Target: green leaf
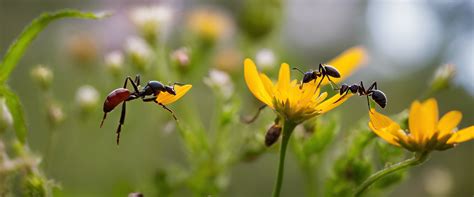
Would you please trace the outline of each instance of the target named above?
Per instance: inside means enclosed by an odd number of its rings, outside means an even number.
[[[81,12],[76,10],[66,9],[57,12],[51,13],[45,13],[40,16],[31,22],[31,24],[27,26],[16,40],[11,44],[2,61],[0,64],[0,84],[4,84],[7,79],[23,55],[26,49],[36,37],[49,23],[59,19],[66,18],[93,19],[100,19],[111,15],[107,13],[101,13]]]
[[[26,140],[26,136],[27,132],[26,125],[22,108],[20,101],[17,95],[13,93],[10,89],[4,86],[0,86],[0,95],[3,95],[5,98],[6,104],[13,118],[13,125],[15,129],[16,135],[19,141],[23,144],[24,144]]]

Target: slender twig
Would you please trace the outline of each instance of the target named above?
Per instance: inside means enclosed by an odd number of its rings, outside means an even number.
[[[364,181],[355,191],[354,196],[359,196],[374,183],[378,180],[392,173],[405,168],[412,166],[418,165],[422,163],[427,160],[429,154],[428,152],[425,152],[421,153],[416,153],[413,157],[401,162],[389,166],[373,174]]]

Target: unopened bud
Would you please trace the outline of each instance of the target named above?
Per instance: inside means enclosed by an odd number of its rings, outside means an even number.
[[[123,68],[124,61],[124,57],[121,51],[114,51],[109,53],[105,56],[105,65],[107,70],[111,73],[116,76],[120,75],[121,72]]]
[[[76,93],[76,101],[79,106],[83,112],[93,111],[97,106],[98,104],[99,98],[99,94],[97,90],[93,87],[89,85],[84,85],[79,88]]]
[[[51,70],[47,67],[43,65],[39,65],[32,69],[31,74],[32,77],[40,86],[42,88],[45,90],[49,89],[53,79],[53,74]]]
[[[190,63],[189,50],[188,48],[183,47],[174,51],[171,55],[171,59],[174,64],[179,68],[182,70],[186,70]]]
[[[257,40],[261,39],[269,35],[275,28],[281,20],[282,16],[283,4],[281,0],[245,0],[241,2],[242,7],[238,15],[239,25],[241,30],[250,38]]]
[[[97,42],[93,36],[85,34],[78,34],[67,38],[66,45],[67,51],[72,59],[77,63],[82,64],[87,64],[91,63],[96,60],[99,51]]]
[[[241,67],[241,63],[243,58],[243,56],[240,51],[234,48],[228,48],[221,50],[217,51],[216,55],[214,56],[213,63],[217,69],[225,71],[228,73],[234,73],[240,71]]]
[[[193,11],[189,16],[188,20],[188,24],[190,31],[205,43],[213,44],[217,41],[223,38],[229,37],[233,32],[233,26],[232,22],[228,16],[222,12],[218,10],[210,8],[204,8],[202,9],[198,9]]]
[[[256,62],[259,67],[263,69],[261,70],[268,70],[272,69],[275,65],[276,59],[274,54],[272,50],[268,49],[262,49],[256,53]]]
[[[213,88],[217,89],[222,95],[226,99],[230,98],[232,95],[234,89],[233,84],[231,80],[229,75],[225,72],[214,69],[212,69],[209,73],[209,77],[208,77],[204,79],[204,83],[210,87]]]
[[[0,134],[4,132],[7,129],[12,126],[13,122],[13,119],[11,114],[6,104],[5,99],[6,98],[0,98]]]
[[[130,197],[144,197],[144,195],[143,194],[138,192],[133,192],[135,193],[131,193],[127,196]]]
[[[138,37],[131,37],[126,40],[126,49],[127,53],[130,58],[132,63],[137,69],[141,71],[145,71],[151,58],[152,52],[151,50],[147,44],[144,40]]]
[[[34,174],[30,174],[24,181],[24,188],[25,196],[45,196],[49,195],[46,193],[48,193],[46,188],[47,186],[46,180],[44,178]]]
[[[268,130],[265,136],[265,144],[268,148],[269,147],[275,143],[276,142],[277,142],[281,134],[282,127],[280,125],[274,124],[268,129]]]
[[[65,115],[61,106],[57,104],[50,104],[47,109],[48,115],[49,120],[52,125],[55,126],[61,123],[65,120]]]
[[[439,67],[438,68],[435,72],[435,73],[431,82],[431,85],[432,91],[436,92],[445,89],[449,87],[451,83],[451,81],[454,77],[456,72],[456,67],[452,64],[446,64]]]

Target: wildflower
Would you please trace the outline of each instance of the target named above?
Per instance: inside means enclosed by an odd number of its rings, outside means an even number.
[[[270,49],[264,48],[266,49],[262,49],[256,53],[256,64],[264,70],[270,69],[273,68],[276,62],[276,58],[272,50]]]
[[[296,80],[290,81],[290,69],[288,64],[284,63],[280,67],[278,83],[274,84],[265,74],[257,72],[257,68],[252,60],[246,59],[244,63],[244,68],[245,80],[248,87],[255,97],[277,112],[277,114],[285,120],[298,124],[308,119],[327,112],[345,102],[351,95],[344,96],[339,94],[337,94],[329,99],[326,99],[328,95],[326,92],[320,94],[320,88],[316,87],[316,83],[305,83],[302,88]]]
[[[84,33],[81,33],[67,38],[66,45],[66,50],[71,58],[73,59],[75,63],[82,64],[87,64],[91,63],[95,61],[99,53],[99,48],[96,40],[97,39],[92,36]]]
[[[183,47],[174,51],[171,55],[171,59],[173,63],[181,69],[184,70],[189,66],[190,62],[190,52],[188,48],[184,47]]]
[[[153,5],[155,6],[142,7],[138,7],[133,9],[130,13],[130,18],[132,22],[137,26],[140,32],[144,37],[147,41],[152,42],[155,40],[160,33],[164,33],[169,28],[173,15],[173,11],[170,7],[162,5]]]
[[[232,47],[231,47],[226,48],[221,50],[218,50],[213,58],[212,62],[215,67],[230,74],[238,72],[241,67],[242,59],[243,59],[242,55],[240,51]]]
[[[454,78],[456,71],[456,67],[452,64],[446,64],[444,65],[439,67],[436,71],[430,83],[430,86],[433,92],[436,92],[445,89],[449,87],[452,79]]]
[[[63,122],[65,119],[66,118],[62,108],[59,104],[54,103],[50,103],[47,110],[48,116],[48,118],[52,126],[56,126]]]
[[[214,9],[206,8],[202,9],[198,9],[194,11],[189,15],[188,20],[188,25],[191,31],[201,39],[206,42],[210,43],[214,43],[220,39],[227,37],[231,34],[233,30],[233,26],[231,21],[229,17],[223,13]]]
[[[84,85],[79,88],[76,93],[76,101],[81,109],[84,111],[90,111],[94,109],[95,109],[98,104],[99,98],[99,94],[97,90],[92,86],[88,85]]]
[[[43,65],[39,65],[32,69],[31,72],[31,76],[40,86],[42,88],[45,90],[49,89],[53,79],[53,74],[51,70],[47,67]]]
[[[411,106],[409,114],[408,127],[408,131],[402,130],[399,125],[389,118],[371,109],[369,127],[380,137],[389,143],[406,149],[412,152],[416,152],[420,153],[429,152],[435,150],[445,150],[453,147],[457,144],[470,140],[474,138],[474,125],[461,130],[457,131],[456,127],[462,119],[462,113],[458,111],[451,111],[447,113],[438,121],[438,110],[437,101],[432,98],[421,103],[418,101],[414,101]]]
[[[211,69],[209,73],[209,77],[205,78],[204,81],[205,84],[212,88],[216,88],[217,91],[222,94],[222,96],[226,99],[230,98],[231,97],[234,90],[233,84],[228,74],[222,71],[217,70],[215,69]]]
[[[124,61],[124,57],[122,52],[118,51],[112,51],[105,56],[105,65],[108,71],[117,76],[120,75],[121,72],[123,68]]]
[[[274,84],[264,73],[259,73],[256,66],[252,60],[246,59],[244,62],[244,74],[245,80],[249,89],[257,99],[261,101],[276,112],[279,118],[282,122],[281,129],[282,140],[280,148],[280,155],[277,179],[274,186],[273,196],[279,196],[283,177],[284,165],[286,150],[291,134],[296,126],[308,119],[325,113],[333,109],[346,101],[352,94],[343,95],[337,94],[328,99],[328,92],[320,93],[320,87],[315,83],[304,83],[301,87],[297,80],[290,81],[290,69],[289,65],[285,63],[281,64],[279,74],[279,80]],[[339,69],[341,76],[345,76],[361,63],[365,56],[365,52],[360,46],[349,50],[331,62],[332,65]]]
[[[136,66],[139,70],[143,71],[146,70],[147,65],[151,58],[152,54],[152,52],[150,48],[144,40],[138,37],[131,37],[126,40],[126,50],[134,66]]]

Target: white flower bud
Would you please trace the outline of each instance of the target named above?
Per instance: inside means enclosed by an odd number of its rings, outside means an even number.
[[[5,99],[6,98],[0,98],[0,133],[2,133],[7,129],[12,126],[13,122],[13,118],[6,104]]]
[[[122,72],[124,61],[124,57],[122,52],[118,51],[112,51],[105,56],[105,65],[108,71],[115,75],[120,74],[121,70]]]
[[[172,21],[173,11],[170,7],[162,5],[155,5],[153,6],[141,7],[137,7],[133,9],[130,13],[130,18],[133,24],[137,26],[142,35],[144,36],[147,41],[152,41],[156,39],[156,37],[167,31]]]
[[[99,94],[97,90],[93,87],[89,85],[84,85],[79,88],[76,93],[76,101],[82,110],[86,111],[90,111],[94,109],[98,105],[99,99]]]
[[[52,82],[53,78],[53,74],[51,70],[45,66],[43,65],[39,65],[37,66],[31,70],[31,75],[34,80],[38,83],[39,83],[40,87],[46,90],[47,89],[49,88]]]
[[[151,58],[152,54],[152,51],[144,40],[138,37],[129,37],[126,41],[126,48],[125,46],[128,55],[131,59],[132,63],[140,70],[142,71],[146,70],[146,67]]]
[[[265,48],[258,51],[256,55],[256,64],[263,70],[267,70],[271,69],[275,67],[276,59],[276,58],[272,50],[270,49]]]
[[[209,77],[205,78],[204,81],[205,84],[212,88],[215,88],[227,99],[231,97],[234,91],[233,83],[232,82],[229,75],[225,72],[214,69],[211,69],[209,73]]]

